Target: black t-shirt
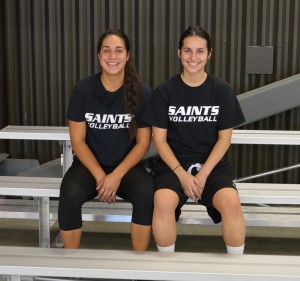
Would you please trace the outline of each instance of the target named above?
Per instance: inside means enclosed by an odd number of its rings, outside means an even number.
[[[124,113],[122,106],[123,92],[123,86],[115,92],[108,92],[104,87],[100,78],[100,73],[94,75],[82,80],[75,84],[72,94],[70,98],[69,105],[67,112],[67,119],[78,122],[86,121],[87,125],[86,142],[100,164],[108,166],[115,166],[120,163],[133,147],[136,143],[136,139],[130,139],[129,132],[129,124],[132,118],[136,118],[138,128],[149,127],[149,124],[142,120],[143,115],[151,95],[151,91],[149,87],[145,85],[141,85],[141,90],[142,94],[141,103],[138,113],[133,117],[129,114]]]
[[[179,74],[164,82],[154,90],[151,100],[144,116],[144,120],[156,127],[167,129],[167,141],[178,160],[184,163],[204,163],[212,150],[218,138],[218,131],[235,127],[245,121],[241,108],[235,95],[229,84],[212,75],[208,74],[207,78],[203,84],[197,87],[191,87],[183,82]]]

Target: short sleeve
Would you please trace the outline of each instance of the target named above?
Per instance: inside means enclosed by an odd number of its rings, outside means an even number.
[[[149,126],[151,125],[143,120],[143,119],[146,109],[147,108],[150,101],[152,92],[150,87],[146,85],[142,85],[141,88],[142,94],[141,103],[138,114],[137,115],[137,124],[138,128],[150,127]]]
[[[66,116],[69,120],[77,122],[85,121],[84,110],[84,97],[82,93],[78,84],[77,83],[74,87],[70,98]]]
[[[147,122],[153,126],[166,129],[168,128],[169,119],[168,115],[169,101],[167,97],[167,93],[162,91],[161,88],[156,88],[153,92],[151,99],[147,108],[145,112],[144,119]]]
[[[222,103],[219,121],[218,128],[220,130],[222,130],[235,127],[239,125],[244,122],[245,122],[245,119],[241,108],[237,98],[235,94],[229,86],[224,88],[224,90],[222,94]]]

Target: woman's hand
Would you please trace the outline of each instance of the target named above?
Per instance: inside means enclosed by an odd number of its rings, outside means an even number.
[[[201,198],[202,193],[203,189],[203,185],[201,185],[201,182],[194,176],[188,173],[181,167],[180,166],[180,171],[177,171],[176,173],[179,179],[182,186],[184,192],[186,196],[190,198],[196,202]]]
[[[99,201],[101,201],[111,203],[115,203],[116,201],[116,194],[120,184],[122,177],[118,176],[113,172],[104,177],[99,183],[96,188],[98,192],[98,197]]]
[[[195,177],[198,181],[199,182],[201,187],[202,187],[201,196],[203,191],[203,190],[205,186],[207,178],[207,176],[200,168],[200,170],[195,176]]]

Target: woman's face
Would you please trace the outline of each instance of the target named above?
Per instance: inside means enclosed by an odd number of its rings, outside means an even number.
[[[178,50],[178,55],[180,59],[185,72],[187,72],[191,74],[197,73],[203,71],[206,64],[211,55],[207,48],[207,41],[204,39],[198,36],[189,36],[184,39],[182,48]]]
[[[103,73],[110,75],[114,75],[123,74],[124,76],[125,67],[126,63],[129,58],[129,55],[126,49],[123,39],[115,35],[109,35],[103,40],[98,56],[99,62],[102,68]]]

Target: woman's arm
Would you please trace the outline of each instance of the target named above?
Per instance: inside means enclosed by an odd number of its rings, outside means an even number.
[[[69,131],[71,140],[72,148],[76,155],[80,161],[91,173],[94,177],[98,186],[105,176],[105,174],[97,160],[92,152],[86,143],[85,139],[86,137],[86,122],[84,121],[81,122],[69,121]]]
[[[159,127],[153,127],[153,137],[155,146],[158,153],[162,159],[169,167],[178,177],[180,181],[184,191],[186,195],[196,201],[199,199],[202,192],[202,188],[199,183],[197,179],[193,176],[187,173],[180,164],[178,160],[167,142],[167,129],[157,128]]]
[[[138,128],[137,131],[136,140],[136,144],[123,160],[115,169],[113,172],[121,177],[122,177],[133,167],[141,161],[146,154],[149,149],[151,140],[151,127],[147,127],[143,128]]]

